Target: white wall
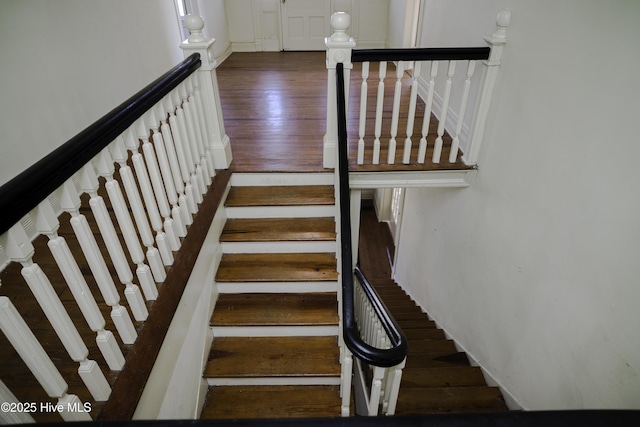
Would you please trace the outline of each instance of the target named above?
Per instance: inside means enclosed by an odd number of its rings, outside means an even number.
[[[215,58],[220,62],[227,58],[232,53],[225,5],[225,0],[196,0],[198,12],[205,22],[203,33],[207,38],[214,38],[216,41],[213,48]]]
[[[173,0],[83,0],[5,0],[0,2],[0,116],[0,184],[4,183],[115,107],[183,59],[179,46],[180,37]]]
[[[513,16],[488,123],[477,177],[468,189],[407,189],[396,278],[457,341],[526,409],[640,408],[640,312],[637,308],[640,297],[640,219],[638,118],[640,114],[640,87],[637,75],[640,68],[640,3],[631,1],[565,0],[427,0],[422,31],[431,35],[432,45],[476,45],[479,35],[493,33],[496,12],[506,7],[512,10]]]

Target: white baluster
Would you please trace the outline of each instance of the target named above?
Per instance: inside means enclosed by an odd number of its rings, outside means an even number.
[[[125,360],[113,334],[109,330],[105,330],[106,323],[104,318],[65,239],[57,234],[59,222],[49,201],[45,199],[36,210],[36,227],[39,233],[46,235],[49,239],[48,245],[55,260],[85,319],[91,330],[97,333],[96,342],[106,362],[111,370],[122,370]]]
[[[474,73],[476,64],[476,60],[470,60],[468,64],[466,78],[463,90],[460,109],[456,126],[455,134],[453,138],[449,156],[449,162],[452,163],[456,161],[460,140],[460,135],[462,131],[465,113],[468,101],[471,84],[471,79]]]
[[[382,381],[384,374],[385,369],[380,367],[375,366],[373,370],[373,375],[370,393],[369,402],[369,416],[374,416],[378,414],[378,411],[382,389]]]
[[[166,151],[172,173],[175,188],[178,194],[178,211],[173,210],[172,213],[174,219],[179,215],[181,219],[181,227],[178,231],[178,235],[182,237],[186,236],[186,226],[192,224],[192,218],[187,204],[187,200],[185,192],[185,179],[183,179],[183,168],[180,164],[171,129],[170,120],[173,116],[175,120],[174,110],[170,95],[167,95],[163,101],[165,108],[169,112],[165,118],[161,125],[161,130]],[[188,172],[186,176],[188,179]]]
[[[119,136],[109,147],[112,156],[119,165],[119,171],[120,178],[124,187],[140,238],[142,242],[147,248],[146,256],[154,278],[155,282],[160,283],[167,277],[159,251],[154,245],[154,241],[142,200],[131,169],[127,163],[128,156],[123,137]],[[127,131],[128,137],[130,139],[130,131]]]
[[[112,308],[111,316],[123,343],[132,345],[137,336],[134,326],[125,307],[119,305],[120,297],[85,216],[79,213],[80,201],[77,190],[72,181],[67,181],[63,186],[60,199],[61,208],[70,213],[72,217],[70,221],[75,234],[106,304]]]
[[[203,190],[207,186],[211,184],[211,177],[213,174],[213,165],[209,163],[208,158],[206,154],[202,131],[202,127],[200,121],[199,111],[197,101],[195,90],[193,85],[194,77],[192,74],[185,82],[188,95],[188,99],[191,121],[192,122],[194,138],[199,156],[199,163],[203,172]]]
[[[414,63],[414,66],[412,76],[412,83],[410,97],[406,135],[403,153],[403,164],[409,164],[412,146],[412,139],[414,125],[418,88],[418,80],[421,75],[422,62],[418,61]]]
[[[439,163],[440,159],[443,142],[443,137],[445,130],[445,125],[447,117],[452,84],[452,78],[455,73],[456,61],[449,61],[447,76],[443,98],[442,108],[437,131],[437,136],[434,149],[432,160],[433,163]]]
[[[142,142],[142,148],[146,166],[159,212],[164,221],[161,229],[170,249],[176,251],[179,249],[179,240],[173,229],[173,221],[170,215],[170,208],[167,200],[166,191],[159,168],[155,150],[153,145],[149,140],[149,129],[158,133],[158,123],[151,109],[145,115],[143,119],[138,121],[138,134],[139,138]]]
[[[170,248],[174,251],[179,250],[180,244],[177,234],[174,229],[174,221],[171,217],[171,212],[167,196],[167,188],[163,180],[159,166],[159,161],[157,156],[157,152],[154,146],[149,140],[147,129],[151,129],[154,135],[154,142],[159,141],[156,145],[163,152],[165,159],[164,147],[159,130],[159,122],[155,117],[152,110],[147,112],[144,120],[139,123],[145,123],[145,131],[142,145],[144,156],[151,181],[153,190],[158,204],[159,212],[163,218],[163,227],[166,238]],[[169,180],[170,185],[172,185],[171,181]]]
[[[164,232],[162,228],[162,221],[158,210],[158,206],[154,195],[146,166],[143,157],[138,151],[138,142],[133,136],[131,131],[125,135],[125,147],[132,153],[131,158],[136,174],[137,180],[151,225],[156,233],[156,244],[161,256],[164,265],[171,265],[173,262],[173,255],[171,251]]]
[[[402,363],[391,368],[388,368],[387,377],[388,378],[385,395],[385,402],[382,403],[385,411],[385,415],[394,415],[396,407],[404,367],[406,359]]]
[[[68,402],[80,402],[77,396],[67,394],[68,386],[47,354],[11,302],[7,297],[0,296],[0,328],[47,394],[53,398],[58,398],[58,402],[66,407]],[[88,412],[69,413],[65,411],[60,414],[65,421],[92,421]]]
[[[389,143],[388,156],[387,163],[392,165],[395,161],[396,143],[396,139],[398,128],[402,83],[402,79],[404,72],[404,61],[398,61],[396,69],[396,79],[394,91],[394,96],[392,113],[391,136]]]
[[[384,80],[386,76],[387,62],[383,61],[379,63],[379,79],[377,95],[375,126],[375,138],[374,143],[373,164],[379,164],[380,148],[380,141],[382,122],[384,95]]]
[[[428,86],[428,91],[427,98],[425,102],[425,110],[421,132],[422,136],[420,141],[418,157],[418,163],[423,164],[425,161],[427,145],[427,140],[430,124],[435,86],[435,80],[438,70],[438,61],[431,62],[430,75],[430,80]]]
[[[342,359],[340,392],[341,400],[341,416],[345,417],[350,416],[351,392],[351,387],[353,372],[353,357],[351,352],[343,345],[345,354]]]
[[[160,169],[162,176],[162,181],[166,189],[167,198],[171,206],[170,216],[173,220],[171,226],[174,232],[175,242],[179,250],[180,241],[177,237],[182,237],[186,235],[186,227],[183,223],[178,204],[178,194],[175,187],[174,172],[172,171],[168,153],[166,149],[167,146],[164,141],[164,136],[161,132],[160,128],[163,123],[161,119],[159,124],[152,128],[153,134],[153,144],[155,148]],[[158,103],[155,108],[159,112],[156,117],[162,117],[162,103]],[[165,229],[169,225],[165,223]]]
[[[193,87],[193,91],[198,120],[201,131],[202,141],[205,151],[205,157],[207,160],[208,169],[210,172],[210,177],[205,177],[209,186],[211,183],[211,177],[215,176],[215,161],[211,145],[208,140],[207,135],[213,132],[207,127],[210,126],[210,121],[206,120],[206,116],[204,111],[203,98],[200,88],[197,73],[190,76],[190,81]]]
[[[197,201],[194,195],[194,190],[191,181],[191,165],[189,156],[187,155],[189,151],[185,140],[183,143],[183,134],[181,124],[183,121],[183,112],[180,105],[180,97],[176,89],[170,94],[175,106],[175,112],[172,112],[169,118],[170,127],[183,180],[185,187],[185,194],[187,205],[187,209],[190,214],[195,214],[197,211]]]
[[[94,399],[98,401],[106,401],[111,393],[110,386],[96,362],[88,358],[89,352],[48,278],[37,263],[33,263],[34,248],[22,226],[18,223],[7,232],[7,254],[12,261],[18,262],[23,266],[21,273],[41,308],[72,360],[79,363],[78,373]]]
[[[105,204],[103,198],[97,194],[99,183],[92,164],[89,163],[82,168],[80,172],[80,186],[83,192],[87,193],[90,197],[89,204],[103,240],[119,279],[121,283],[125,285],[125,295],[135,319],[139,321],[146,320],[148,312],[138,286],[133,284],[133,274],[129,265]]]
[[[192,160],[195,166],[195,175],[197,179],[199,194],[199,204],[202,200],[201,195],[205,193],[206,188],[204,180],[205,171],[203,169],[200,154],[198,149],[197,138],[195,131],[195,127],[193,119],[193,108],[189,99],[189,95],[187,91],[186,82],[184,82],[179,87],[182,100],[182,108],[184,112],[184,116],[187,141],[192,155]]]
[[[368,85],[367,81],[369,73],[370,62],[364,62],[362,65],[362,77],[361,90],[360,107],[359,130],[358,152],[357,157],[357,164],[364,164],[364,155],[365,145],[364,140],[366,125],[367,102],[368,94]]]
[[[118,182],[112,177],[115,171],[114,162],[108,150],[104,149],[96,158],[96,166],[99,174],[107,179],[105,186],[117,221],[132,261],[136,264],[136,275],[147,300],[155,300],[157,297],[157,290],[152,272],[149,266],[144,263],[144,255],[136,232]],[[161,273],[162,280],[164,280],[165,272],[163,268],[157,273]]]
[[[28,412],[22,411],[0,410],[0,425],[8,425],[30,423],[35,423],[35,421]],[[0,401],[4,404],[17,405],[21,403],[6,386],[0,379]]]
[[[186,162],[186,166],[189,173],[188,183],[188,188],[191,189],[191,196],[194,202],[194,206],[202,202],[201,195],[205,192],[200,188],[197,176],[196,163],[196,155],[192,152],[187,129],[187,121],[184,108],[185,101],[182,97],[181,91],[175,91],[180,100],[176,109],[177,129],[180,139],[176,141],[180,146],[184,152]],[[196,213],[198,208],[194,208],[191,213]],[[176,136],[174,133],[174,139]]]

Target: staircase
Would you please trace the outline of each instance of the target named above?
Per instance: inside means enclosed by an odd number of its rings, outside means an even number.
[[[211,321],[214,338],[204,375],[209,387],[201,419],[237,418],[340,417],[341,403],[339,394],[340,374],[338,335],[336,249],[333,174],[236,174],[232,178],[230,191],[225,206],[228,218],[221,235],[223,255],[216,277],[219,295]]]
[[[453,341],[446,338],[444,333],[391,278],[391,270],[388,259],[393,258],[393,240],[385,223],[379,223],[372,205],[363,203],[361,215],[361,229],[360,238],[360,266],[407,337],[409,346],[406,365],[404,369],[396,409],[396,415],[439,413],[490,412],[508,411],[498,387],[488,387],[480,368],[471,366],[465,353],[459,351]]]

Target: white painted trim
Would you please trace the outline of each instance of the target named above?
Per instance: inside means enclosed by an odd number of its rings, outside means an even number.
[[[320,376],[316,377],[310,376],[289,376],[287,377],[258,377],[226,378],[207,378],[206,381],[209,386],[238,386],[259,385],[261,386],[270,385],[340,385],[340,376],[332,376],[324,377]]]
[[[431,171],[417,172],[350,172],[350,188],[360,188],[364,189],[375,188],[396,188],[400,187],[404,188],[419,187],[468,187],[471,181],[478,171],[474,170]]]
[[[337,292],[338,288],[338,281],[319,281],[317,282],[244,282],[240,283],[232,282],[217,282],[218,292],[221,294],[260,293],[302,293],[325,292]]]
[[[453,138],[456,132],[456,127],[459,119],[458,112],[450,106],[448,106],[445,125],[445,131]],[[443,97],[434,89],[432,108],[432,112],[438,120],[442,117]],[[462,130],[460,136],[460,150],[464,153],[469,144],[470,136],[470,128],[468,123],[463,123]],[[429,83],[424,76],[420,76],[417,80],[418,84],[418,95],[421,99],[424,102],[428,94]],[[467,107],[467,114],[475,114],[476,111]],[[440,162],[448,162],[448,159],[443,157]]]
[[[214,337],[273,337],[296,336],[338,336],[339,330],[338,325],[323,325],[321,326],[226,326],[222,327],[212,326]]]
[[[527,411],[531,409],[526,407],[499,381],[488,371],[483,367],[478,358],[475,357],[468,349],[461,345],[451,333],[441,326],[439,322],[429,314],[427,312],[410,293],[408,290],[401,286],[400,286],[420,309],[423,313],[427,314],[428,318],[434,322],[437,328],[443,331],[446,338],[453,341],[457,350],[466,354],[471,365],[480,368],[487,384],[490,386],[499,387],[507,406],[511,410],[523,410]]]
[[[267,206],[245,207],[227,207],[226,209],[228,218],[273,218],[324,217],[333,217],[335,214],[335,205],[314,205],[312,206]]]
[[[132,419],[153,419],[166,418],[197,419],[201,410],[200,404],[204,402],[201,384],[202,373],[206,362],[212,340],[210,329],[208,325],[214,302],[217,296],[217,290],[214,285],[214,277],[222,256],[222,252],[219,243],[219,237],[226,218],[224,209],[218,209],[215,215],[175,313],[172,321]],[[227,195],[230,187],[228,186],[223,198]]]
[[[312,172],[310,173],[233,173],[231,179],[231,186],[272,186],[327,185],[334,185],[334,172]]]
[[[254,42],[231,42],[231,50],[234,52],[256,52],[262,50],[260,49],[262,48],[258,49],[258,43]]]

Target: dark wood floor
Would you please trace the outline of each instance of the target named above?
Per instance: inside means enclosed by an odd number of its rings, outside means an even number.
[[[234,172],[297,171],[323,171],[322,151],[323,138],[326,132],[327,74],[324,52],[253,52],[249,53],[234,53],[218,67],[217,72],[226,133],[230,138],[234,158],[232,168]],[[403,79],[403,97],[400,113],[396,160],[394,165],[371,165],[375,119],[375,101],[377,82],[376,66],[372,64],[369,85],[365,165],[356,165],[361,64],[355,64],[351,76],[350,109],[348,127],[351,171],[389,171],[398,170],[411,171],[453,169],[470,169],[459,159],[454,163],[447,163],[451,138],[445,133],[441,163],[430,162],[438,123],[434,116],[430,122],[426,163],[415,164],[425,104],[418,102],[413,134],[412,164],[403,165],[401,152],[406,134],[407,113],[411,79],[408,75]],[[386,162],[390,129],[395,73],[389,72],[385,84],[385,96],[380,155],[381,162]]]

